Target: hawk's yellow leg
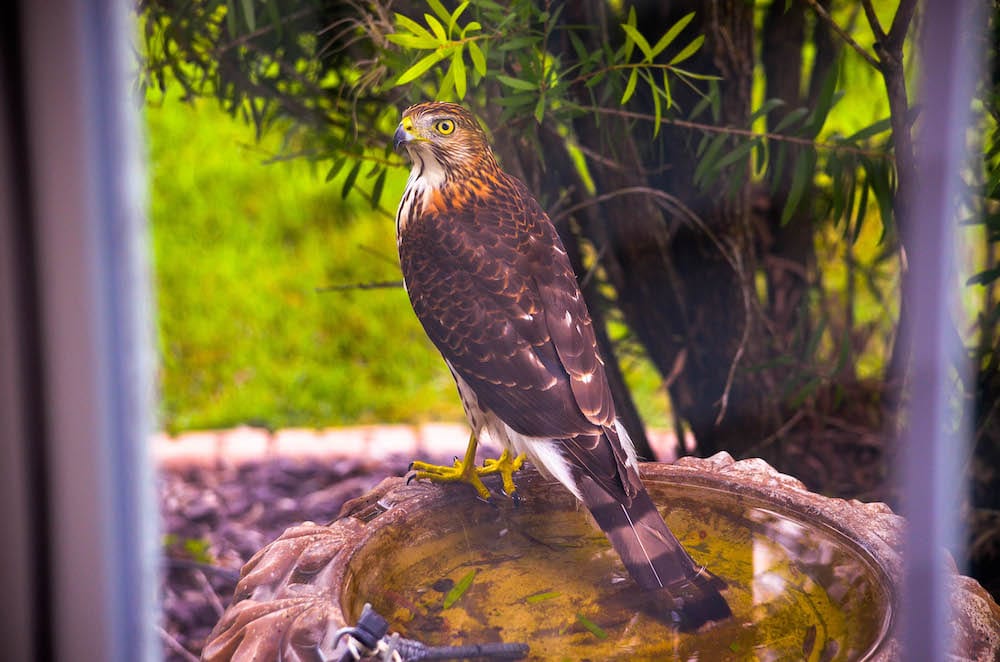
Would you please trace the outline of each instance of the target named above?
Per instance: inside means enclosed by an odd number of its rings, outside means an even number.
[[[514,494],[516,487],[513,480],[513,474],[521,468],[525,460],[523,453],[513,458],[508,450],[504,449],[499,458],[485,460],[482,468],[475,465],[477,442],[476,435],[472,433],[464,458],[455,460],[452,466],[436,465],[418,461],[411,462],[411,467],[415,472],[415,479],[426,479],[435,482],[464,482],[470,484],[484,500],[488,500],[492,496],[481,480],[481,476],[500,474],[504,492],[509,495]]]

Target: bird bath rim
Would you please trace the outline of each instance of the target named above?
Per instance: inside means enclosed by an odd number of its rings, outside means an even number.
[[[462,491],[390,477],[362,497],[346,503],[337,520],[325,527],[310,523],[294,527],[258,553],[244,567],[232,603],[212,633],[202,655],[205,660],[249,659],[250,654],[261,655],[261,659],[310,659],[306,650],[328,640],[330,634],[345,624],[343,601],[352,558],[382,529],[404,523],[429,502],[436,502],[438,508],[469,499],[485,514],[494,509]],[[641,474],[649,482],[666,481],[726,492],[794,515],[799,519],[834,532],[870,560],[888,594],[891,612],[895,614],[902,578],[901,546],[904,521],[884,504],[833,499],[809,492],[800,481],[775,471],[764,460],[753,459],[737,462],[724,452],[707,459],[683,458],[675,464],[643,464]],[[961,634],[955,640],[967,649],[1000,651],[1000,609],[976,582],[956,575],[954,579],[959,602],[956,619]],[[880,642],[868,660],[901,660],[900,646],[889,617]],[[529,497],[534,485],[547,481],[532,470],[518,475],[518,488]],[[502,496],[498,508],[514,507]]]

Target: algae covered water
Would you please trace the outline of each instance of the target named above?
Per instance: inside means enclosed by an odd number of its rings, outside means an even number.
[[[467,519],[457,512],[434,514],[441,519],[413,531],[388,531],[352,561],[344,607],[349,618],[356,618],[366,601],[389,620],[391,630],[431,645],[458,645],[500,641],[529,643],[532,659],[543,660],[859,660],[874,651],[890,625],[890,599],[881,573],[867,555],[834,530],[808,525],[801,517],[777,512],[756,501],[707,488],[646,481],[651,493],[670,527],[695,559],[728,583],[725,595],[735,617],[691,633],[680,633],[642,609],[644,595],[632,581],[602,533],[572,500],[534,504],[529,494],[520,509],[485,507],[487,515]]]

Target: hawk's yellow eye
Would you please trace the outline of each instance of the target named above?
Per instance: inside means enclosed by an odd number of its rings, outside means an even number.
[[[436,122],[434,126],[437,132],[443,135],[448,135],[452,133],[455,128],[455,124],[453,120],[448,119],[444,119]]]

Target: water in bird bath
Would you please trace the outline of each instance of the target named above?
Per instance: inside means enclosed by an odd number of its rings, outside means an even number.
[[[439,646],[503,641],[529,643],[532,659],[575,660],[644,659],[672,660],[860,660],[875,651],[891,623],[891,599],[883,573],[868,555],[833,529],[809,523],[801,514],[779,511],[763,502],[702,486],[647,480],[647,486],[669,525],[694,558],[728,583],[726,598],[735,616],[693,633],[678,632],[641,609],[644,594],[634,585],[604,536],[570,498],[534,499],[528,493],[519,509],[475,504],[468,513],[463,505],[422,514],[418,527],[384,529],[352,559],[343,596],[344,613],[354,619],[369,601],[401,635]]]

